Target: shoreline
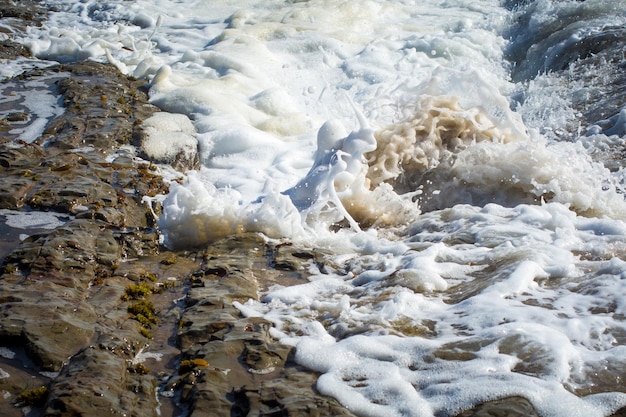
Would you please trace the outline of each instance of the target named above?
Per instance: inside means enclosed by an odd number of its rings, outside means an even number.
[[[42,134],[31,143],[16,143],[12,129],[34,120],[33,115],[16,113],[0,122],[0,208],[24,212],[30,210],[61,212],[68,220],[54,229],[39,229],[23,241],[17,228],[0,232],[7,239],[0,251],[0,335],[2,352],[0,366],[10,376],[0,378],[0,408],[5,416],[133,415],[137,416],[278,415],[353,416],[333,398],[320,395],[315,389],[316,374],[295,364],[292,348],[280,345],[269,335],[270,322],[257,318],[243,318],[232,302],[259,298],[259,293],[272,284],[306,282],[309,263],[324,264],[324,251],[279,244],[256,234],[231,235],[204,248],[171,251],[163,247],[150,209],[142,201],[142,197],[168,193],[168,186],[151,162],[137,158],[142,139],[141,122],[160,110],[149,104],[143,82],[125,77],[111,65],[83,62],[37,68],[3,81],[1,85],[14,82],[15,91],[34,79],[60,94],[65,110],[46,124]],[[483,404],[458,415],[462,417],[511,416],[538,416],[530,403],[521,397],[511,397]],[[5,12],[1,19],[14,19],[15,30],[44,17],[37,2],[0,2]],[[20,45],[5,40],[0,47],[1,59],[19,59],[27,52]],[[626,417],[625,408],[612,417]],[[43,386],[46,390],[36,397],[36,390]]]
[[[15,141],[25,125],[32,124],[37,117],[24,111],[6,113],[0,125],[1,208],[14,212],[57,212],[68,219],[52,229],[22,230],[2,224],[6,238],[0,280],[0,336],[3,346],[0,408],[5,416],[122,415],[148,416],[228,414],[254,409],[266,414],[277,407],[290,414],[353,415],[333,399],[319,395],[314,388],[316,375],[295,365],[289,347],[280,346],[267,334],[271,323],[242,317],[231,303],[258,297],[259,288],[276,279],[306,279],[296,272],[305,260],[292,256],[281,260],[281,270],[267,267],[276,263],[277,249],[258,235],[233,236],[198,250],[170,251],[160,245],[153,214],[141,198],[167,193],[167,185],[150,162],[137,158],[142,140],[141,122],[160,110],[149,104],[142,83],[124,76],[111,65],[83,62],[46,65],[3,80],[1,85],[19,96],[32,82],[60,95],[64,110],[47,122],[42,134],[29,143]],[[42,12],[35,3],[19,3],[9,11],[17,29],[29,23],[18,19],[41,18]],[[6,41],[0,47],[2,59],[21,59],[26,53],[20,45]],[[255,272],[241,274],[244,266]]]

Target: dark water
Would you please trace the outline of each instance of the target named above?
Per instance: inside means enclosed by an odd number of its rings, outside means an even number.
[[[568,133],[587,135],[601,133],[607,135],[625,136],[626,132],[626,116],[620,113],[626,108],[626,28],[624,24],[624,12],[626,5],[623,1],[558,1],[552,2],[538,1],[504,2],[511,11],[514,23],[505,35],[511,40],[504,54],[511,64],[511,79],[523,86],[534,80],[549,76],[561,83],[563,98],[569,101],[579,123],[572,123]],[[528,92],[522,88],[515,98],[521,105],[527,98]],[[616,156],[622,154],[622,149],[614,149]],[[618,161],[606,161],[614,168]]]

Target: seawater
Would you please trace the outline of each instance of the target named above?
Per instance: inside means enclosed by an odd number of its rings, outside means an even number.
[[[271,319],[275,338],[294,346],[298,363],[321,374],[316,387],[361,416],[451,416],[482,402],[515,396],[527,398],[542,416],[606,416],[626,405],[626,232],[622,158],[626,133],[624,76],[625,0],[447,1],[312,0],[308,1],[49,1],[49,20],[21,39],[39,59],[60,62],[90,59],[109,62],[128,74],[147,81],[151,102],[172,115],[150,127],[174,133],[158,135],[160,152],[178,145],[178,130],[196,139],[203,168],[186,174],[161,201],[164,207],[158,224],[168,247],[204,246],[225,235],[250,231],[330,251],[328,269],[311,266],[309,283],[269,289],[261,301],[236,304],[243,314]]]

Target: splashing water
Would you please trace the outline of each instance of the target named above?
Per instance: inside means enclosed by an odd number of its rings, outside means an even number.
[[[158,120],[149,122],[162,153],[197,142],[202,168],[185,173],[163,198],[159,226],[169,247],[201,246],[233,233],[254,232],[331,252],[323,269],[311,264],[308,284],[268,289],[262,302],[236,304],[244,315],[261,315],[274,323],[273,336],[294,347],[297,363],[321,373],[316,387],[361,416],[451,416],[486,401],[515,396],[525,397],[542,416],[607,416],[626,405],[623,382],[626,371],[626,263],[626,208],[622,192],[624,145],[623,53],[624,1],[378,1],[169,1],[57,1],[44,2],[58,10],[23,40],[38,57],[62,62],[83,59],[106,60],[132,76],[146,79],[152,103],[171,115],[162,120],[186,122],[159,132]]]

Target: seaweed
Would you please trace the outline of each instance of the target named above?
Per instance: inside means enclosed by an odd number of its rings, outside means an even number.
[[[45,386],[41,386],[36,388],[29,390],[22,391],[16,398],[14,401],[15,404],[23,405],[36,406],[42,406],[47,398],[48,392],[48,388]]]
[[[154,306],[152,302],[145,300],[141,300],[128,306],[127,311],[132,317],[143,325],[149,328],[153,324],[158,323],[158,319],[155,315],[156,311]]]

